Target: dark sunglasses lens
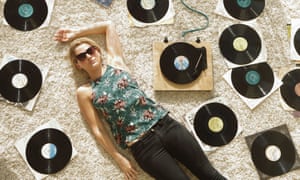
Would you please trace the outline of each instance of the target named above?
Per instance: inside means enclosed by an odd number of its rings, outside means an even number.
[[[95,51],[95,49],[92,45],[92,47],[88,48],[86,52],[87,53],[90,55],[93,55]]]
[[[84,61],[86,58],[86,54],[93,55],[96,49],[94,48],[96,47],[91,46],[93,47],[89,47],[86,51],[86,52],[80,54],[75,57],[80,61]]]
[[[82,53],[76,56],[76,58],[80,61],[81,61],[85,60],[86,56],[86,53]]]

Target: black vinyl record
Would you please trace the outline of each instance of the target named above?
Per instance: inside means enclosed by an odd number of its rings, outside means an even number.
[[[46,18],[48,13],[48,9],[47,4],[45,0],[7,0],[4,6],[4,16],[8,24],[14,28],[23,31],[29,31],[37,28],[42,25]]]
[[[295,49],[299,56],[300,54],[300,29],[298,29],[295,34],[294,37],[294,45]]]
[[[299,111],[300,109],[300,69],[295,69],[291,71],[287,73],[286,73],[282,79],[283,84],[282,85],[280,88],[281,98],[282,96],[283,100],[287,103],[287,105],[294,109]]]
[[[272,90],[275,79],[274,80],[274,75],[273,71],[270,66],[266,63],[258,63],[260,64],[256,64],[242,67],[234,68],[232,70],[231,77],[231,81],[234,87],[238,92],[240,94],[245,97],[250,98],[260,98],[265,96]]]
[[[164,17],[167,12],[169,8],[169,0],[155,0],[151,1],[137,0],[127,0],[127,7],[129,12],[135,19],[145,23],[152,23],[158,21]]]
[[[199,49],[190,44],[182,42],[177,42],[172,44],[165,48],[160,57],[160,68],[163,75],[169,80],[175,83],[180,84],[184,84],[189,83],[193,81],[199,77],[202,71],[205,67],[206,59],[206,49],[203,47]]]
[[[235,64],[242,65],[244,65],[254,61],[258,56],[261,52],[262,44],[261,40],[258,34],[254,29],[247,25],[243,24],[234,24],[224,30],[221,35],[219,40],[219,44],[220,50],[222,54],[226,59]]]
[[[224,6],[227,12],[233,17],[240,20],[250,20],[254,19],[260,15],[264,9],[265,5],[265,0],[223,0]]]
[[[42,130],[41,130],[33,135],[28,142],[26,148],[26,157],[27,161],[32,168],[40,173],[45,174],[52,174],[57,172],[61,170],[66,166],[70,159],[72,154],[72,145],[70,139],[61,131],[57,129],[51,128],[47,128]]]
[[[251,156],[254,163],[257,169],[266,174],[270,176],[276,176],[281,175],[291,170],[296,160],[296,151],[292,142],[289,137],[277,131],[269,130],[262,133],[255,138],[251,146]]]
[[[234,112],[230,108],[225,105],[220,103],[215,102],[211,103],[205,105],[198,110],[195,116],[194,121],[194,128],[197,135],[203,142],[209,145],[214,146],[220,146],[228,144],[234,138],[236,134],[238,129],[238,125],[237,118]]]
[[[35,97],[41,88],[42,84],[42,74],[39,68],[33,63],[27,60],[23,60],[14,60],[6,64],[1,68],[0,73],[0,94],[6,99],[11,102],[21,103],[26,102]]]

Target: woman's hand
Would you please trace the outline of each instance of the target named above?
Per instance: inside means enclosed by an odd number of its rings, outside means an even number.
[[[137,174],[138,174],[136,170],[133,166],[129,160],[120,154],[115,157],[115,160],[118,164],[121,170],[125,175],[125,179],[128,180],[136,180],[137,178]]]
[[[63,42],[67,42],[75,38],[76,34],[76,31],[71,29],[59,29],[59,31],[58,29],[54,35],[54,40],[56,41]]]

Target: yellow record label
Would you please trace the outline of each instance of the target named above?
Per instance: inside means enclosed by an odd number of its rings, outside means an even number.
[[[233,46],[236,51],[245,51],[247,49],[248,45],[248,41],[243,37],[239,37],[235,38],[233,42]]]
[[[209,129],[213,132],[217,133],[221,131],[222,131],[222,130],[224,126],[223,120],[221,118],[217,117],[213,117],[209,119],[208,124]]]

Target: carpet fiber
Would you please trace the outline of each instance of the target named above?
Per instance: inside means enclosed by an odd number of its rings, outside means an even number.
[[[0,58],[9,55],[29,60],[44,68],[50,68],[33,111],[28,111],[0,100],[0,179],[34,179],[34,176],[15,147],[16,142],[40,126],[52,120],[58,121],[64,131],[70,138],[77,154],[63,170],[55,174],[47,176],[46,179],[122,179],[123,175],[114,161],[96,142],[85,121],[80,114],[77,104],[75,94],[76,87],[81,83],[76,80],[80,75],[73,72],[72,67],[67,58],[68,43],[57,43],[52,40],[53,35],[58,28],[83,26],[105,20],[112,20],[115,24],[120,36],[124,51],[125,61],[143,90],[152,98],[168,109],[181,123],[185,114],[195,107],[206,101],[215,97],[222,97],[237,115],[242,131],[233,141],[211,153],[208,153],[208,157],[215,167],[228,178],[233,180],[248,179],[260,179],[253,164],[245,139],[246,136],[281,125],[286,124],[292,136],[296,149],[300,153],[299,119],[283,109],[280,102],[280,94],[278,89],[255,108],[251,110],[222,77],[229,69],[218,47],[218,42],[221,31],[226,27],[240,21],[221,16],[215,13],[217,0],[204,1],[194,0],[185,1],[192,7],[202,11],[208,15],[210,22],[209,27],[205,30],[187,34],[184,39],[180,36],[182,31],[202,26],[206,23],[204,18],[184,7],[179,0],[173,0],[175,15],[173,24],[144,27],[133,27],[129,25],[126,0],[114,0],[110,7],[106,8],[98,4],[93,0],[74,0],[70,1],[59,0],[55,2],[50,22],[47,27],[24,32],[16,30],[2,23],[0,25]],[[153,92],[153,58],[152,46],[153,42],[162,42],[166,35],[170,41],[195,41],[197,37],[211,44],[212,50],[214,87],[212,91],[198,92]],[[296,66],[290,61],[287,25],[292,17],[300,17],[299,3],[290,8],[288,0],[280,1],[266,1],[265,11],[255,20],[258,26],[266,47],[267,55],[267,61],[278,77],[282,67]],[[299,179],[300,171],[299,169],[273,179]],[[139,175],[138,179],[152,179],[138,167]],[[90,36],[103,45],[103,36]],[[2,13],[5,0],[0,0],[0,7]],[[128,158],[133,159],[127,151],[122,151]],[[196,179],[186,169],[192,179]],[[4,18],[3,12],[0,17]]]

